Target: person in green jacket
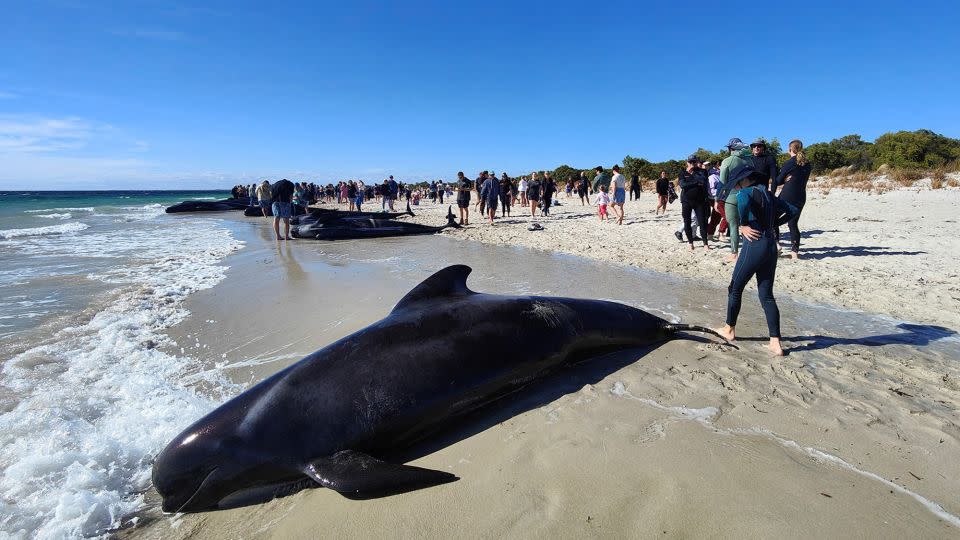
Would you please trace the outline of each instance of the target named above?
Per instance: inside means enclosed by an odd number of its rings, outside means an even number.
[[[750,149],[738,138],[731,138],[727,145],[730,155],[721,162],[720,169],[720,181],[721,191],[718,195],[718,199],[725,190],[726,194],[724,207],[730,235],[730,244],[731,252],[728,256],[728,260],[735,261],[738,257],[740,241],[739,228],[740,223],[737,207],[737,195],[739,191],[734,176],[740,176],[743,171],[753,168],[753,157]]]

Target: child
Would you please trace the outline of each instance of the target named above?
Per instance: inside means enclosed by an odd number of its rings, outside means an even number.
[[[607,206],[610,201],[606,186],[601,186],[600,191],[597,195],[595,204],[597,205],[598,209],[598,215],[600,222],[604,222],[607,218]]]

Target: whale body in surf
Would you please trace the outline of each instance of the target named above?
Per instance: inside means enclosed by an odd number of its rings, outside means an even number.
[[[448,206],[447,224],[442,226],[435,226],[361,216],[341,216],[336,214],[320,213],[300,217],[296,225],[291,227],[291,235],[297,238],[308,238],[322,240],[334,240],[375,238],[429,234],[434,234],[448,227],[460,228],[451,210]]]
[[[249,198],[242,198],[240,199],[227,199],[216,201],[198,201],[196,200],[186,201],[170,206],[165,209],[166,213],[208,212],[239,210],[244,210],[250,207],[249,202]]]
[[[441,430],[453,426],[465,416],[565,366],[609,352],[633,348],[670,339],[681,329],[714,333],[706,328],[675,324],[631,306],[608,301],[532,296],[504,296],[472,292],[465,284],[471,268],[457,264],[439,271],[411,290],[385,318],[310,355],[243,392],[185,429],[157,456],[151,476],[166,512],[188,512],[230,507],[229,500],[247,492],[281,493],[293,485],[331,488],[350,498],[368,498],[398,493],[454,481],[454,474],[390,462],[390,457]]]

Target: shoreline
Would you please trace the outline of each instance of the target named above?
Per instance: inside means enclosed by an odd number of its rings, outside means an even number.
[[[637,535],[661,528],[670,536],[715,534],[718,521],[725,536],[782,534],[786,530],[805,530],[833,536],[854,526],[878,535],[907,534],[948,537],[956,532],[947,518],[935,516],[915,495],[943,506],[948,516],[960,515],[960,506],[952,502],[960,467],[952,458],[960,449],[960,429],[949,420],[960,407],[956,352],[952,344],[932,338],[930,347],[888,339],[873,346],[827,332],[831,309],[815,310],[782,298],[786,330],[809,338],[792,343],[795,352],[780,360],[763,354],[762,345],[745,338],[739,352],[698,341],[675,341],[634,353],[622,367],[607,367],[608,359],[573,369],[540,386],[475,419],[450,443],[411,463],[453,472],[462,478],[453,484],[373,501],[350,501],[326,490],[314,489],[252,507],[184,516],[146,515],[139,526],[119,532],[122,536],[196,538],[311,536],[319,529],[336,536],[405,535],[448,536],[453,530],[476,530],[476,536]],[[463,241],[454,234],[380,242],[328,243],[301,241],[279,244],[271,239],[267,220],[238,223],[247,246],[222,263],[231,266],[223,283],[188,299],[189,319],[169,332],[173,340],[199,339],[200,360],[246,386],[384,315],[411,286],[448,261],[467,262],[476,268],[467,283],[477,291],[597,297],[596,291],[634,305],[657,307],[696,323],[721,309],[723,289],[673,274],[667,279],[590,259]],[[851,329],[879,339],[901,330],[883,319],[838,311],[836,321],[853,320]],[[762,335],[762,316],[747,310],[743,325],[747,335]],[[348,288],[346,302],[338,293],[338,276],[348,284],[372,279],[373,287]],[[219,352],[240,344],[238,333],[253,343],[220,356]],[[505,266],[523,272],[497,276],[492,269]],[[275,280],[288,282],[269,303]],[[894,492],[870,473],[903,488]],[[862,472],[848,470],[827,456],[834,456]]]
[[[801,219],[801,258],[796,261],[787,258],[788,240],[780,240],[785,249],[778,264],[776,290],[815,304],[824,304],[857,311],[887,315],[905,321],[946,326],[955,330],[960,329],[960,273],[956,270],[960,239],[941,231],[957,222],[954,208],[960,207],[960,189],[903,189],[874,193],[834,188],[826,194],[811,189]],[[492,227],[481,219],[472,204],[470,225],[461,230],[447,229],[440,234],[469,238],[486,244],[509,245],[577,255],[603,262],[636,267],[699,280],[726,287],[734,264],[724,260],[729,251],[728,243],[709,242],[714,249],[705,254],[698,241],[693,253],[672,235],[681,222],[678,203],[672,204],[666,217],[653,217],[654,196],[645,191],[638,201],[627,201],[625,224],[598,223],[594,206],[581,207],[578,199],[560,196],[561,206],[551,209],[552,217],[530,219],[529,209],[498,221]],[[412,207],[416,216],[403,218],[419,223],[438,224],[446,213],[447,205],[423,203]],[[534,232],[526,230],[535,221],[547,230]],[[748,291],[755,290],[755,283],[749,284]]]

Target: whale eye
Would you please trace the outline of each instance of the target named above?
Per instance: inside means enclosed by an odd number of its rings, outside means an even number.
[[[189,444],[193,441],[198,437],[198,433],[192,433],[183,439],[183,440],[180,444],[180,446],[184,446]]]

